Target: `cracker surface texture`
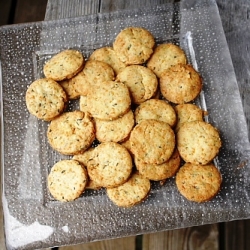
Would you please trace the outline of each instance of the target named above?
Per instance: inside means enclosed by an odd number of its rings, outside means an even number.
[[[150,119],[154,119],[160,121],[166,122],[168,124],[173,128],[176,123],[176,113],[173,107],[165,101],[164,100],[156,99],[149,99],[138,106],[135,111],[135,119],[137,124],[143,120]]]
[[[168,44],[161,44],[157,46],[152,55],[147,63],[147,67],[151,69],[158,77],[161,77],[161,75],[164,71],[173,66],[181,63],[182,64],[186,64],[187,62],[186,56],[184,51],[178,46],[174,44],[170,43],[166,43]]]
[[[89,111],[93,117],[103,120],[113,120],[123,115],[130,109],[131,101],[130,95],[127,86],[122,83],[117,82],[113,81],[105,81],[97,88],[91,88],[88,94],[87,99],[87,104]]]
[[[205,165],[214,159],[218,154],[222,144],[218,130],[210,124],[203,121],[194,121],[190,122],[187,122],[182,125],[179,130],[177,134],[177,147],[181,156],[184,161],[199,164]]]
[[[111,201],[118,206],[123,207],[130,207],[135,205],[143,201],[147,196],[150,190],[151,186],[150,181],[146,178],[141,175],[137,172],[135,172],[130,178],[129,180],[122,185],[119,186],[114,188],[107,188],[107,194]]]
[[[112,67],[106,63],[101,61],[92,60],[88,60],[85,65],[83,69],[77,76],[75,79],[75,87],[78,92],[82,95],[86,96],[89,92],[91,88],[96,89],[105,81],[113,81],[115,76],[114,77],[114,72]]]
[[[125,140],[129,135],[134,126],[134,115],[132,111],[133,110],[130,110],[122,116],[114,120],[107,121],[98,119],[98,118],[95,119],[96,137],[97,138],[99,142],[107,142],[111,141],[116,142],[121,142]]]
[[[176,184],[178,189],[183,196],[189,200],[197,202],[203,202],[211,200],[215,195],[219,192],[222,180],[221,175],[219,171],[213,164],[203,165],[187,163],[181,167],[176,176]]]
[[[118,34],[113,44],[113,47],[118,56],[121,61],[127,65],[138,64],[142,64],[146,62],[149,58],[153,52],[153,48],[155,44],[154,38],[152,34],[147,30],[141,27],[127,27]]]
[[[79,111],[74,111],[70,112],[66,112],[51,122],[48,128],[47,133],[48,140],[52,148],[63,154],[68,155],[73,155],[81,153],[88,149],[91,145],[95,138],[95,130],[93,122],[87,113]]]
[[[94,180],[98,186],[105,187],[115,187],[120,185],[127,181],[132,171],[133,164],[132,163],[132,159],[129,153],[126,148],[119,144],[114,142],[107,142],[100,144],[95,148],[91,154],[91,158],[86,162],[87,169],[91,180]]]
[[[200,94],[202,87],[202,80],[198,72],[190,65],[179,64],[174,66],[173,66],[166,70],[161,74],[160,81],[160,89],[163,96],[169,101],[176,104],[180,104],[187,103],[192,101]]]
[[[175,106],[174,108],[176,112],[177,118],[177,123],[175,129],[177,131],[179,130],[180,126],[186,122],[197,121],[203,121],[204,115],[206,115],[206,112],[201,109],[196,105],[191,103],[186,103],[188,104],[180,104]]]
[[[89,58],[90,60],[94,60],[101,61],[106,63],[112,67],[116,75],[123,69],[126,67],[125,63],[122,62],[118,57],[116,53],[112,47],[103,47],[98,49],[97,49],[91,54]]]
[[[48,176],[48,188],[52,196],[57,200],[65,202],[72,201],[78,198],[84,191],[88,181],[88,177],[87,172],[84,166],[77,161],[73,160],[61,160],[52,167],[50,172]]]
[[[81,71],[84,66],[85,60],[81,52],[76,50],[70,49],[68,50],[64,50],[55,55],[49,60],[45,63],[43,70],[46,77],[52,79],[56,81],[60,81],[65,79],[69,79],[71,78],[79,72]]]
[[[142,174],[144,177],[154,181],[159,181],[167,179],[173,177],[179,169],[181,160],[178,150],[175,150],[169,160],[161,164],[150,164],[144,163],[140,160],[141,159],[135,158],[135,163],[136,167],[140,174]]]
[[[116,80],[116,81],[124,83],[128,88],[130,92],[131,96],[132,102],[136,104],[139,104],[151,98],[156,92],[158,84],[158,81],[156,75],[149,69],[143,66],[139,65],[130,65],[125,68],[117,75]]]
[[[161,164],[167,161],[171,156],[174,150],[175,146],[175,135],[171,127],[167,123],[155,120],[144,120],[135,126],[131,133],[130,137],[131,149],[134,155],[142,161],[146,163],[157,164]]]
[[[34,81],[28,88],[26,92],[26,103],[28,111],[33,115],[42,120],[49,121],[61,114],[64,110],[68,100],[65,92],[61,86],[55,81],[51,79],[42,78]]]

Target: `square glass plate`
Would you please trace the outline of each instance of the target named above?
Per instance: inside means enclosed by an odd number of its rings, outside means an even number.
[[[52,21],[6,26],[0,27],[1,93],[2,137],[2,161],[3,201],[6,241],[8,249],[31,249],[65,245],[146,233],[238,219],[250,218],[250,186],[249,182],[250,174],[249,164],[250,150],[248,135],[248,130],[238,87],[216,4],[213,0],[204,1],[184,1],[180,3],[160,5],[155,7],[109,13]],[[200,105],[208,110],[208,121],[219,129],[222,139],[223,145],[216,162],[222,174],[223,182],[220,193],[211,201],[199,204],[188,201],[180,195],[176,188],[174,178],[169,179],[162,187],[155,182],[149,196],[144,202],[131,208],[118,208],[107,197],[104,190],[87,192],[74,202],[63,203],[53,200],[48,193],[46,181],[49,170],[55,162],[65,157],[53,151],[47,143],[46,132],[48,123],[39,121],[28,113],[25,103],[25,95],[28,85],[37,78],[42,76],[41,68],[44,62],[51,54],[66,48],[80,49],[85,56],[98,47],[111,45],[119,31],[128,26],[141,26],[151,31],[159,44],[168,41],[179,43],[188,55],[189,61],[199,71],[203,78],[203,92],[198,101]],[[72,102],[71,107],[75,107]]]

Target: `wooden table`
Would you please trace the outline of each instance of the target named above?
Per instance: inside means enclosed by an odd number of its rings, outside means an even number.
[[[118,249],[122,250],[141,249],[159,250],[170,249],[227,249],[225,250],[236,249],[241,250],[246,249],[250,249],[250,240],[247,233],[250,229],[250,220],[241,220],[239,221],[227,222],[209,225],[200,226],[163,232],[142,235],[98,242],[84,244],[76,246],[64,247],[58,248],[63,250],[90,249]],[[230,51],[241,93],[248,125],[250,125],[250,54],[249,50],[250,32],[250,1],[245,0],[233,0],[229,2],[225,0],[217,0],[218,5],[225,33]],[[123,9],[132,9],[141,6],[169,2],[162,0],[128,0],[124,1],[104,0],[48,0],[45,16],[45,20],[49,20],[91,14],[102,12],[108,12]],[[33,11],[41,14],[41,8],[37,4]],[[19,4],[19,11],[21,8],[22,1],[17,1]],[[17,13],[15,19],[18,21]]]
[[[250,242],[246,234],[250,228],[250,221],[246,220],[194,227],[145,235],[86,244],[73,249],[119,249],[123,250],[136,249],[150,250],[177,249],[239,249],[250,249]],[[237,78],[242,96],[248,123],[250,126],[250,96],[246,95],[250,92],[250,54],[249,50],[250,32],[250,2],[242,0],[234,0],[229,2],[225,0],[218,0],[217,3],[219,8],[222,21],[232,58]],[[49,20],[97,13],[108,12],[123,9],[132,9],[137,7],[163,3],[172,1],[156,0],[152,1],[138,0],[117,1],[111,0],[95,0],[91,1],[85,0],[77,0],[73,1],[65,0],[48,0],[45,18],[45,20]],[[60,248],[60,249],[72,249],[69,247]]]

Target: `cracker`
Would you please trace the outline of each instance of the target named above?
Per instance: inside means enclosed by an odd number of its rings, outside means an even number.
[[[98,88],[94,89],[90,89],[89,93],[87,97],[87,104],[89,111],[94,118],[105,120],[113,120],[125,114],[130,108],[131,101],[129,91],[126,85],[118,82],[112,81],[104,81]]]
[[[78,154],[74,155],[72,159],[76,160],[85,166],[87,166],[87,164],[89,160],[90,159],[91,159],[94,148],[95,147],[90,147],[90,148],[83,152]]]
[[[161,74],[160,81],[160,89],[163,96],[169,101],[176,104],[181,104],[190,102],[194,100],[199,94],[202,88],[202,80],[198,72],[190,65],[178,64],[166,70]]]
[[[75,87],[80,94],[80,95],[84,95],[86,96],[89,92],[90,88],[96,89],[97,88],[101,85],[103,81],[110,81],[114,80],[114,72],[111,66],[104,62],[93,60],[88,60],[85,65],[83,70],[79,73],[75,80]]]
[[[144,120],[135,126],[131,133],[130,137],[131,149],[136,158],[141,159],[144,163],[157,164],[161,164],[167,161],[171,156],[174,150],[175,146],[175,135],[171,127],[166,123],[161,121],[153,120]]]
[[[203,121],[203,118],[206,113],[196,105],[194,104],[189,103],[185,104],[180,104],[175,106],[174,108],[176,112],[177,118],[177,123],[175,129],[177,131],[178,131],[181,125],[186,122],[197,121]]]
[[[80,111],[85,112],[89,112],[89,110],[87,104],[87,96],[82,96],[81,94],[79,102],[79,107]]]
[[[187,122],[182,125],[179,129],[177,136],[177,145],[179,152],[181,156],[184,161],[199,164],[205,165],[214,159],[217,155],[222,144],[218,130],[210,124],[203,121],[193,121],[191,122]]]
[[[76,88],[76,80],[78,76],[78,73],[77,75],[73,77],[70,79],[66,79],[62,81],[59,82],[59,83],[62,87],[66,93],[68,97],[68,99],[72,100],[77,99],[80,97],[80,94]]]
[[[56,81],[60,81],[65,79],[69,79],[71,78],[83,69],[83,68],[85,61],[84,57],[80,51],[75,50],[71,49],[67,49],[60,52],[55,55],[49,60],[46,62],[43,69],[45,77],[48,78],[52,79]]]
[[[172,128],[175,125],[176,121],[176,113],[173,107],[165,101],[164,100],[156,99],[149,99],[138,106],[135,111],[135,119],[137,124],[143,120],[149,119],[153,119],[165,122],[169,124]]]
[[[181,167],[176,176],[176,184],[179,191],[185,198],[191,201],[198,202],[203,202],[211,200],[212,198],[216,196],[220,189],[222,180],[221,175],[219,171],[213,164],[203,165],[194,164],[190,163],[186,163]]]
[[[80,154],[74,155],[72,159],[79,161],[79,162],[85,166],[87,166],[88,161],[92,158],[92,155],[94,148],[92,147],[90,148],[84,152]],[[86,189],[97,190],[103,188],[94,181],[96,180],[92,180],[90,178],[86,186]]]
[[[119,143],[126,148],[132,157],[133,157],[133,152],[132,154],[130,139],[130,135],[123,141]]]
[[[116,53],[112,47],[104,47],[97,49],[91,54],[89,58],[90,60],[94,60],[101,61],[106,63],[112,67],[116,75],[124,68],[127,66],[118,58],[118,57]]]
[[[186,56],[183,50],[178,46],[171,43],[166,43],[168,44],[161,44],[157,46],[148,62],[147,63],[147,67],[151,69],[158,77],[161,77],[161,74],[167,69],[174,65],[182,63],[182,64],[186,64],[187,61]]]
[[[68,155],[73,155],[78,154],[83,152],[90,147],[95,138],[95,130],[93,122],[87,113],[79,111],[74,111],[72,112],[66,112],[61,115],[57,118],[53,120],[50,124],[48,128],[47,133],[48,140],[52,148],[63,154]]]
[[[126,139],[129,135],[134,125],[134,115],[132,111],[133,110],[130,110],[122,116],[114,120],[108,121],[101,120],[96,118],[95,121],[96,134],[96,138],[101,142],[106,142],[111,141],[116,142],[120,142]]]
[[[49,121],[53,119],[59,115],[63,112],[67,103],[67,95],[63,89],[58,83],[51,79],[42,78],[34,81],[28,88],[26,92],[26,103],[28,111],[33,115],[42,120]]]
[[[142,64],[146,62],[149,58],[153,52],[153,48],[155,44],[154,38],[152,34],[147,30],[145,28],[139,27],[128,27],[124,29],[117,35],[113,44],[113,48],[120,60],[127,65],[136,64]]]
[[[180,163],[181,159],[177,149],[175,150],[169,160],[161,164],[151,164],[143,163],[139,158],[135,158],[135,163],[136,167],[141,175],[142,175],[150,180],[157,181],[165,180],[174,176],[178,170],[180,166]]]
[[[116,81],[124,83],[128,88],[130,92],[131,96],[132,102],[136,104],[139,104],[151,98],[156,92],[158,84],[158,81],[156,75],[149,69],[143,66],[139,65],[130,65],[125,68],[117,75],[116,80]]]
[[[123,207],[130,207],[142,202],[147,196],[150,190],[151,186],[150,181],[146,178],[141,175],[137,172],[135,172],[129,179],[128,181],[121,185],[117,187],[113,188],[107,188],[107,194],[109,198],[112,202],[118,206]]]
[[[127,181],[131,173],[133,165],[132,163],[132,159],[129,153],[126,148],[117,143],[113,142],[100,143],[96,148],[95,147],[91,155],[91,156],[86,163],[87,168],[90,179],[95,181],[98,186],[105,187],[115,187],[120,185]]]
[[[87,171],[84,166],[77,161],[73,160],[61,160],[52,167],[50,172],[48,176],[48,188],[52,196],[57,200],[65,202],[72,201],[76,199],[84,192],[88,179]]]

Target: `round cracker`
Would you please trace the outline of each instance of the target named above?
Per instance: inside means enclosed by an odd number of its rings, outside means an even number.
[[[75,75],[82,70],[83,66],[84,66],[85,60],[81,52],[76,50],[71,49],[67,49],[62,51],[55,55],[45,63],[43,70],[46,77],[52,79],[56,81],[60,81],[65,79],[69,79],[73,77]]]
[[[141,175],[137,172],[134,172],[127,182],[117,187],[113,188],[107,188],[107,194],[111,201],[118,206],[123,207],[130,207],[135,205],[143,201],[147,196],[150,190],[151,186],[150,181],[146,178]]]
[[[171,127],[166,123],[161,121],[153,120],[144,120],[135,126],[130,135],[130,141],[131,149],[136,158],[142,159],[140,160],[145,163],[157,164],[161,164],[167,161],[171,156],[174,150],[175,146],[175,135]]]
[[[94,118],[105,120],[113,120],[125,114],[130,108],[131,101],[129,91],[125,84],[113,81],[105,81],[97,88],[91,88],[87,97],[87,104],[89,111]]]
[[[73,77],[70,79],[66,79],[62,81],[59,82],[59,83],[62,87],[66,93],[69,99],[71,100],[78,99],[80,97],[80,93],[78,91],[76,87],[76,80],[78,76],[78,73],[77,75]]]
[[[53,120],[50,124],[48,128],[47,133],[48,140],[52,148],[63,154],[68,155],[73,155],[78,154],[83,152],[90,147],[95,138],[95,130],[93,122],[87,113],[79,111],[74,111],[72,112],[66,112],[61,115],[57,118]]]
[[[103,47],[98,49],[97,49],[90,55],[89,60],[94,60],[101,61],[106,63],[112,67],[116,75],[124,68],[127,66],[118,58],[118,57],[116,53],[112,47]]]
[[[124,83],[128,88],[130,92],[132,102],[136,104],[139,104],[151,98],[156,92],[158,84],[158,81],[156,75],[149,69],[143,66],[139,65],[130,65],[125,68],[117,75],[116,80],[116,81]]]
[[[186,162],[205,165],[214,159],[218,153],[222,145],[219,133],[217,129],[209,123],[202,121],[194,121],[190,122],[185,122],[179,129],[177,136],[177,146],[182,159]]]
[[[186,122],[197,121],[203,121],[203,117],[205,112],[196,105],[194,104],[189,103],[185,104],[180,104],[175,106],[174,108],[176,112],[177,118],[177,123],[175,129],[177,131],[178,131],[181,125]]]
[[[137,124],[143,120],[149,119],[153,119],[165,122],[169,124],[172,128],[175,125],[176,121],[176,113],[173,107],[165,101],[164,100],[156,99],[149,99],[138,106],[135,111],[135,120]]]
[[[161,74],[167,69],[173,66],[174,65],[182,63],[182,64],[186,64],[187,61],[185,53],[180,47],[176,45],[171,43],[166,43],[168,44],[161,44],[157,46],[148,62],[147,63],[147,67],[151,69],[158,77],[161,77]]]
[[[127,113],[120,117],[114,120],[108,121],[101,120],[99,119],[95,119],[96,138],[101,142],[106,142],[111,141],[116,142],[120,142],[126,139],[129,135],[134,125],[134,115],[131,109]]]
[[[178,64],[166,70],[161,74],[160,81],[160,89],[163,96],[169,101],[176,104],[181,104],[190,102],[194,100],[199,94],[202,88],[202,81],[200,76],[198,72],[190,65]]]
[[[87,104],[87,96],[81,96],[83,95],[80,96],[79,107],[80,111],[85,112],[89,112],[89,110]]]
[[[52,196],[57,200],[65,202],[74,200],[78,198],[84,191],[87,184],[88,178],[87,172],[84,166],[77,161],[73,160],[61,160],[52,167],[50,172],[48,176],[48,188]]]
[[[174,176],[178,170],[180,166],[180,163],[181,159],[177,149],[174,152],[168,161],[161,164],[151,164],[143,163],[140,159],[136,158],[135,159],[135,163],[136,167],[141,175],[142,175],[150,180],[157,181],[166,180],[164,179],[170,178]]]
[[[79,162],[85,166],[87,166],[87,164],[89,160],[90,159],[91,159],[94,148],[95,147],[90,147],[90,148],[83,152],[78,154],[74,155],[72,159],[79,161]]]
[[[31,83],[26,92],[26,103],[28,111],[33,115],[42,120],[49,121],[53,119],[59,115],[64,111],[67,101],[67,96],[65,92],[61,86],[56,82],[51,79],[42,78],[44,79],[39,79]]]
[[[86,163],[87,168],[90,179],[95,181],[98,186],[105,187],[115,187],[120,185],[127,181],[131,173],[133,165],[132,163],[132,159],[129,153],[126,148],[117,143],[113,142],[105,142],[107,143],[102,143],[97,146],[91,153],[91,157]]]
[[[82,153],[75,155],[74,155],[72,159],[75,160],[76,160],[85,166],[87,166],[89,160],[91,159],[93,150],[94,150],[94,147],[92,147]],[[86,189],[97,190],[101,188],[103,188],[94,181],[96,180],[93,180],[89,179],[87,185],[86,184]]]
[[[219,192],[222,180],[221,175],[218,169],[212,164],[205,165],[201,165],[189,163],[185,163],[180,169],[176,175],[176,184],[179,191],[183,196],[189,200],[197,202],[203,202],[211,200]]]
[[[75,79],[75,87],[80,94],[86,96],[89,92],[90,88],[91,88],[95,89],[100,87],[98,86],[101,85],[103,81],[110,81],[114,80],[114,72],[111,66],[104,62],[93,60],[88,60],[85,65],[83,70],[79,73]]]
[[[138,64],[142,64],[146,62],[149,58],[153,52],[153,48],[155,44],[154,38],[152,34],[147,30],[145,28],[139,27],[128,27],[124,29],[117,35],[113,44],[113,48],[120,60],[127,65]]]

